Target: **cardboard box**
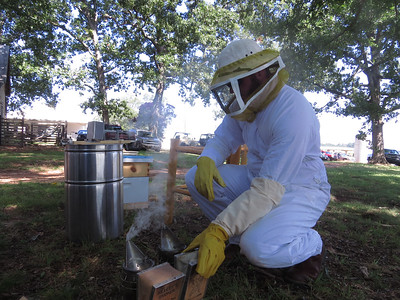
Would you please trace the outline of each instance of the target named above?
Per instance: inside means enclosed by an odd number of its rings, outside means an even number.
[[[137,300],[179,300],[181,296],[182,288],[184,283],[185,277],[184,273],[173,268],[168,262],[161,264],[156,266],[140,272],[137,275]]]
[[[181,297],[180,300],[200,300],[204,298],[206,291],[208,280],[196,272],[198,252],[198,250],[186,253],[175,254],[174,259],[174,265],[176,269],[182,272],[186,275]]]

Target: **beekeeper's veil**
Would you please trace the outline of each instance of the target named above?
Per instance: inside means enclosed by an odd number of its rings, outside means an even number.
[[[255,114],[265,108],[277,95],[288,79],[288,73],[284,68],[285,66],[280,56],[278,51],[267,49],[264,50],[253,40],[244,39],[231,42],[227,47],[223,49],[219,57],[219,68],[214,75],[211,85],[211,90],[223,110],[230,116],[236,119],[251,122],[255,119]],[[250,76],[265,69],[270,79],[262,84],[245,99],[242,99],[240,91],[240,80],[248,76]]]

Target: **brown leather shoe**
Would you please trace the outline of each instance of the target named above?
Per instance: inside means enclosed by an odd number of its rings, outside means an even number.
[[[253,266],[257,272],[261,273],[261,274],[270,279],[278,281],[284,282],[284,276],[288,268],[264,268]]]
[[[325,256],[325,247],[323,246],[321,254],[314,256],[310,257],[305,261],[289,268],[285,275],[285,280],[297,284],[304,285],[308,285],[316,280],[323,269],[323,267]]]

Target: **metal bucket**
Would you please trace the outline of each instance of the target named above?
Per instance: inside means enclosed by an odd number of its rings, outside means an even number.
[[[122,181],[123,177],[122,168],[123,163],[122,144],[67,144],[65,151],[65,168],[66,218],[66,226],[68,238],[72,241],[97,241],[116,238],[122,234],[123,230],[123,186]]]

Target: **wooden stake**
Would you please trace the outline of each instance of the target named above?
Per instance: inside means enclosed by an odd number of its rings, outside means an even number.
[[[169,158],[168,165],[168,173],[167,184],[166,199],[165,203],[166,207],[166,213],[164,219],[165,224],[168,225],[172,224],[173,220],[174,206],[174,191],[176,183],[176,179],[177,161],[178,155],[177,148],[180,142],[180,139],[171,139]]]

